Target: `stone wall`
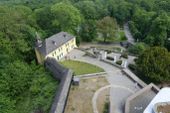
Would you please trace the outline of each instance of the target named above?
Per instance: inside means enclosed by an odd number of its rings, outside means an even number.
[[[148,85],[144,82],[133,73],[128,69],[123,69],[122,71],[126,76],[127,74],[127,78],[128,77],[133,81],[138,84],[141,88],[143,88]]]
[[[56,92],[53,104],[52,105],[49,113],[64,113],[66,102],[67,104],[67,98],[69,93],[70,87],[72,80],[73,74],[72,70],[66,68],[60,65],[55,59],[51,58],[47,58],[47,60],[45,62],[45,67],[50,70],[53,74],[53,75],[56,79],[60,80],[60,84]]]

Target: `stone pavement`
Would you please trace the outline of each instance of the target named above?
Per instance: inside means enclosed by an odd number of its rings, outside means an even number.
[[[141,89],[138,87],[136,87],[135,83],[125,75],[124,75],[120,69],[109,64],[103,62],[95,58],[92,58],[87,56],[83,56],[84,54],[85,53],[77,49],[74,50],[67,56],[69,56],[71,60],[72,59],[88,63],[98,66],[104,69],[108,75],[107,77],[106,75],[107,81],[111,84],[109,85],[114,85],[128,88],[135,92],[139,90]],[[127,90],[112,87],[110,91],[110,102],[111,106],[110,110],[111,112],[109,113],[123,113],[124,109],[124,104],[127,97],[131,95],[131,92],[125,91]]]

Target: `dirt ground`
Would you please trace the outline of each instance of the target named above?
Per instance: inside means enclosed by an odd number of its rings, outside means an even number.
[[[85,78],[80,80],[80,82],[79,86],[71,86],[71,89],[69,94],[67,103],[65,111],[65,113],[93,113],[92,104],[92,98],[95,92],[100,88],[104,86],[108,85],[108,83],[105,77],[95,77],[91,78]],[[102,92],[104,93],[100,95],[100,100],[98,100],[98,107],[101,108],[103,107],[105,100],[107,94],[108,96],[108,91],[106,92]],[[101,110],[99,109],[99,111],[103,111]]]
[[[101,92],[98,97],[99,97],[97,100],[97,106],[99,113],[103,113],[104,107],[105,102],[107,102],[109,98],[109,93],[110,89],[111,88],[107,89]]]

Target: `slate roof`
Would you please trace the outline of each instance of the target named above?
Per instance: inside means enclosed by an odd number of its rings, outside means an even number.
[[[47,55],[56,49],[70,40],[74,38],[74,36],[66,32],[61,32],[59,33],[54,35],[46,39],[42,42],[42,46],[40,47],[36,47],[41,54],[45,56]]]
[[[153,84],[151,84],[147,86],[134,94],[127,99],[125,107],[125,113],[142,113],[152,100],[157,94],[159,92],[159,88]]]

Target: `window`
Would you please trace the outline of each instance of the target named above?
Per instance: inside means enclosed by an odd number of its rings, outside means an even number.
[[[59,56],[57,56],[57,60],[59,60]]]

